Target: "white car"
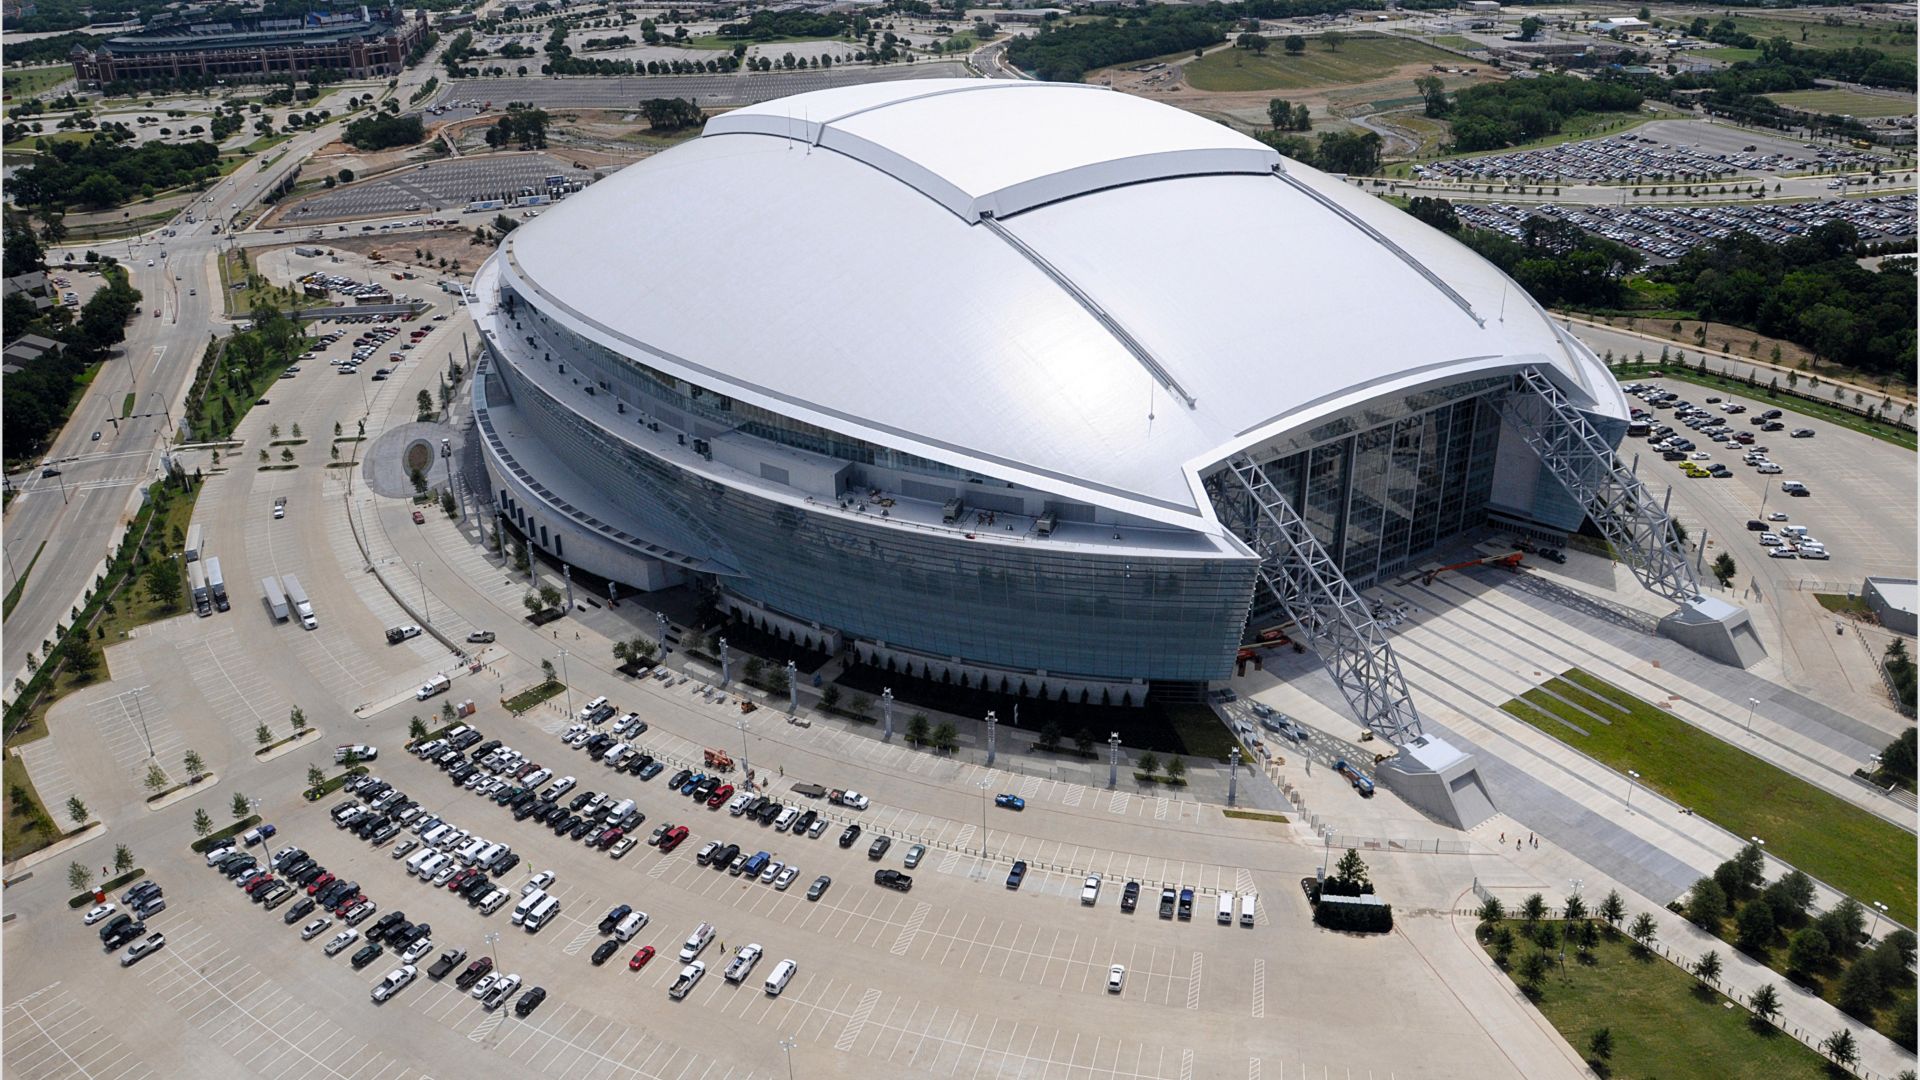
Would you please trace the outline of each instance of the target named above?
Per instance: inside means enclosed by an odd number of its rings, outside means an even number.
[[[1792,559],[1800,557],[1794,548],[1782,546],[1771,549],[1768,553],[1769,557],[1780,559]]]
[[[771,884],[785,868],[783,862],[777,861],[769,861],[759,877],[760,884]]]
[[[1779,547],[1784,543],[1781,537],[1771,532],[1763,532],[1758,536],[1758,541],[1762,546],[1773,547]]]
[[[343,931],[328,942],[324,949],[325,955],[331,957],[346,949],[359,939],[360,935],[358,930],[350,928]]]
[[[401,957],[404,963],[411,965],[429,953],[433,947],[431,939],[427,937],[422,937],[402,952]]]
[[[476,999],[484,998],[496,982],[500,981],[501,975],[497,972],[489,972],[481,977],[474,985],[470,991],[470,995]]]
[[[230,841],[208,852],[205,856],[206,864],[210,866],[229,855],[233,853],[234,849]]]
[[[304,941],[310,940],[323,932],[332,925],[332,918],[323,916],[315,919],[303,926],[300,938]]]
[[[377,1003],[386,1001],[415,978],[417,970],[410,962],[387,974],[371,991],[371,999]]]
[[[1107,982],[1107,988],[1109,992],[1118,993],[1123,990],[1126,974],[1125,965],[1115,964],[1110,967]]]
[[[157,932],[131,944],[123,954],[120,962],[123,967],[130,966],[165,945],[166,941],[164,934]]]
[[[1779,474],[1784,471],[1778,464],[1768,461],[1757,464],[1757,472],[1770,475],[1775,474]]]
[[[91,926],[108,917],[118,910],[116,903],[107,902],[96,906],[90,909],[83,918],[83,925]]]
[[[734,816],[741,816],[744,812],[746,807],[755,797],[752,792],[742,791],[731,800],[728,805],[728,812]]]
[[[555,880],[555,873],[550,870],[545,870],[534,875],[522,888],[521,893],[525,895],[537,889],[544,889]]]
[[[785,866],[774,881],[775,890],[786,891],[798,875],[798,870],[796,866]]]

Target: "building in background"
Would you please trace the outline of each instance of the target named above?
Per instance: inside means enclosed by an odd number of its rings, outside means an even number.
[[[353,78],[397,75],[428,30],[423,10],[408,17],[401,8],[378,10],[359,7],[346,12],[310,13],[303,18],[270,18],[160,26],[113,38],[91,50],[76,45],[71,57],[81,85],[98,87],[116,83],[201,85],[293,79],[301,82],[316,72],[330,72]]]
[[[641,590],[695,581],[753,625],[891,670],[977,688],[1137,702],[1153,684],[1199,684],[1229,676],[1244,635],[1279,620],[1230,461],[1256,464],[1354,587],[1383,581],[1501,521],[1563,538],[1585,515],[1498,407],[1524,369],[1541,372],[1615,446],[1630,414],[1603,364],[1479,255],[1385,204],[1214,122],[1159,104],[1085,85],[926,79],[834,89],[739,109],[708,121],[702,136],[619,173],[511,233],[475,279],[473,309],[485,346],[472,397],[495,512],[549,556]]]

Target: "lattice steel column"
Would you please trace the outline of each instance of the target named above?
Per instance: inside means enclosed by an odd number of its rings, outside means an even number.
[[[1539,369],[1528,366],[1517,375],[1515,389],[1501,399],[1501,410],[1554,476],[1583,507],[1645,588],[1680,604],[1699,597],[1698,581],[1676,536],[1666,506],[1656,504],[1634,472],[1623,463],[1593,425]]]
[[[1365,600],[1360,596],[1291,504],[1252,459],[1242,456],[1227,465],[1245,492],[1226,487],[1215,492],[1222,518],[1231,524],[1262,559],[1258,578],[1325,664],[1359,721],[1395,746],[1421,734],[1421,724],[1394,653]]]

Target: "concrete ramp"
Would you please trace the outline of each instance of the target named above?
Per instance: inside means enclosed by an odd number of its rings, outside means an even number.
[[[1435,735],[1421,735],[1401,747],[1399,753],[1379,766],[1375,775],[1407,803],[1426,814],[1461,831],[1469,830],[1497,812],[1477,768],[1475,758]]]

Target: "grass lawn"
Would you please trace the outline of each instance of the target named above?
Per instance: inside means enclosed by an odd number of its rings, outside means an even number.
[[[1709,373],[1703,375],[1693,368],[1678,364],[1616,364],[1612,370],[1622,380],[1646,376],[1655,371],[1661,372],[1660,378],[1679,380],[1717,389],[1730,390],[1753,399],[1763,399],[1785,411],[1810,416],[1912,450],[1920,447],[1920,440],[1912,430],[1900,428],[1889,423],[1870,422],[1860,413],[1812,399],[1784,394],[1767,396],[1765,387],[1748,386],[1744,381]]]
[[[661,45],[668,46],[708,50],[731,51],[735,45],[743,44],[749,47],[782,44],[831,42],[843,46],[849,54],[857,48],[864,49],[864,44],[857,45],[840,38],[789,36],[778,36],[766,39],[742,38],[731,37],[725,38],[710,34],[689,37],[683,40],[662,39]]]
[[[1693,51],[1690,55],[1697,55],[1730,64],[1741,61],[1757,60],[1761,54],[1758,48],[1718,47]]]
[[[1391,37],[1349,35],[1338,50],[1330,50],[1317,40],[1309,39],[1305,53],[1292,57],[1275,47],[1262,57],[1238,48],[1219,50],[1185,66],[1187,82],[1198,89],[1208,91],[1294,90],[1348,85],[1383,77],[1399,66],[1412,63],[1438,64],[1459,63],[1457,55],[1414,41]]]
[[[503,705],[510,713],[517,714],[559,695],[566,690],[566,685],[558,680],[549,680],[504,700]]]
[[[50,827],[40,827],[35,816],[16,815],[12,792],[16,785],[26,792],[27,801],[47,822],[53,820],[44,810],[25,764],[8,754],[4,760],[2,778],[7,796],[4,801],[4,833],[0,837],[0,846],[4,851],[4,858],[9,861],[45,847],[60,837],[57,824]]]
[[[1873,613],[1872,609],[1862,597],[1828,593],[1815,593],[1814,598],[1825,609],[1833,613],[1872,617]]]
[[[1613,1054],[1600,1075],[1622,1080],[1769,1080],[1827,1075],[1825,1058],[1790,1036],[1756,1021],[1744,1007],[1729,1006],[1727,1000],[1658,955],[1640,953],[1626,936],[1602,937],[1589,964],[1570,958],[1563,969],[1556,966],[1543,983],[1536,1006],[1575,1050],[1584,1054],[1594,1031],[1605,1026],[1612,1032]],[[1511,960],[1515,965],[1530,945],[1522,938]],[[1519,922],[1505,924],[1521,938]]]
[[[1915,99],[1870,94],[1838,89],[1799,91],[1765,95],[1781,105],[1833,115],[1848,115],[1865,118],[1912,116],[1916,111]]]
[[[1631,768],[1643,774],[1639,782],[1739,835],[1764,837],[1768,852],[1866,903],[1886,901],[1892,917],[1911,926],[1915,917],[1916,846],[1914,836],[1588,673],[1574,668],[1502,709],[1622,773]],[[1581,702],[1591,716],[1554,695]]]
[[[244,152],[250,154],[259,154],[273,147],[292,139],[292,134],[281,133],[272,135],[259,137],[244,147]]]
[[[1840,49],[1863,48],[1875,50],[1892,57],[1912,58],[1917,40],[1911,23],[1905,25],[1906,33],[1896,33],[1896,24],[1875,23],[1865,27],[1854,25],[1830,27],[1819,21],[1735,15],[1733,19],[1739,30],[1763,40],[1778,36],[1795,45],[1823,49]]]
[[[50,131],[43,133],[36,133],[3,145],[0,150],[10,154],[34,152],[38,141],[44,139],[50,142],[69,142],[83,144],[91,141],[93,132],[70,131]]]
[[[0,79],[7,100],[26,99],[41,95],[50,88],[74,77],[74,70],[69,63],[5,70]]]
[[[1461,35],[1444,34],[1431,38],[1432,42],[1436,45],[1463,51],[1484,51],[1488,48],[1485,44]]]

